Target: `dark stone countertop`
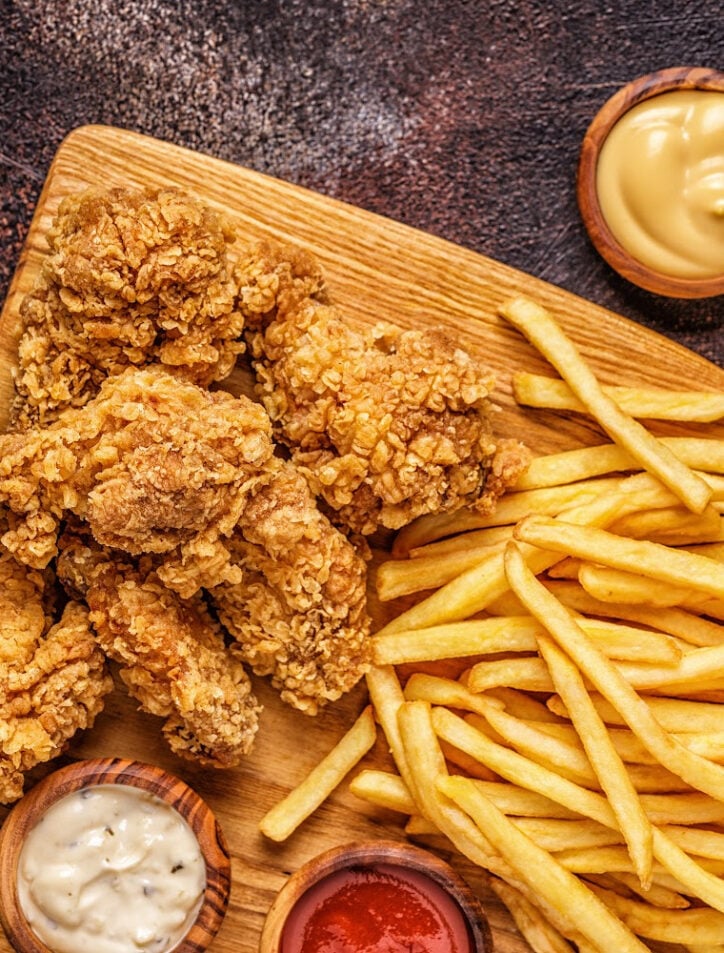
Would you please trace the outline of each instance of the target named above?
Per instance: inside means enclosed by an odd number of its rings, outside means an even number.
[[[574,184],[578,152],[586,127],[604,101],[620,86],[643,73],[673,65],[724,67],[724,11],[719,0],[519,0],[305,0],[0,0],[0,301],[4,296],[49,165],[61,140],[72,129],[87,122],[116,125],[168,140],[308,187],[427,230],[543,278],[659,331],[724,366],[724,296],[699,302],[666,299],[642,291],[615,275],[590,245],[576,208]]]

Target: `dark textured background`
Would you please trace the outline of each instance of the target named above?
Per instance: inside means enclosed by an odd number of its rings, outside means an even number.
[[[50,161],[65,134],[82,123],[106,123],[142,132],[277,176],[417,226],[532,273],[619,312],[677,340],[724,366],[724,297],[693,303],[661,298],[639,290],[616,276],[591,248],[578,215],[573,187],[580,140],[596,111],[619,86],[641,74],[667,66],[690,65],[724,68],[724,8],[720,0],[546,0],[471,2],[464,0],[198,0],[0,0],[0,301],[4,296]]]

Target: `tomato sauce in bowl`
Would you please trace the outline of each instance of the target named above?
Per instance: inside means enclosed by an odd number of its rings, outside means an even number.
[[[468,886],[448,864],[429,852],[403,843],[383,841],[356,844],[334,849],[309,862],[288,880],[270,909],[262,936],[261,953],[490,953],[492,944],[487,921],[477,900]]]

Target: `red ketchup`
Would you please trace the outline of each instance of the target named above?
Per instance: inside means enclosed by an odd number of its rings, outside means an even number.
[[[333,872],[306,891],[292,909],[283,930],[280,953],[472,953],[470,934],[461,909],[452,897],[432,879],[419,872],[395,865],[378,864],[370,867],[353,867]]]

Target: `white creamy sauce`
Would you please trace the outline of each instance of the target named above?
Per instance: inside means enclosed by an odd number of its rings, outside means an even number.
[[[33,930],[48,947],[57,953],[77,953],[84,949],[96,953],[164,953],[174,947],[189,930],[198,913],[206,883],[205,864],[196,837],[182,815],[161,800],[131,785],[110,784],[88,787],[60,799],[52,805],[28,835],[18,861],[18,893],[22,911]]]

